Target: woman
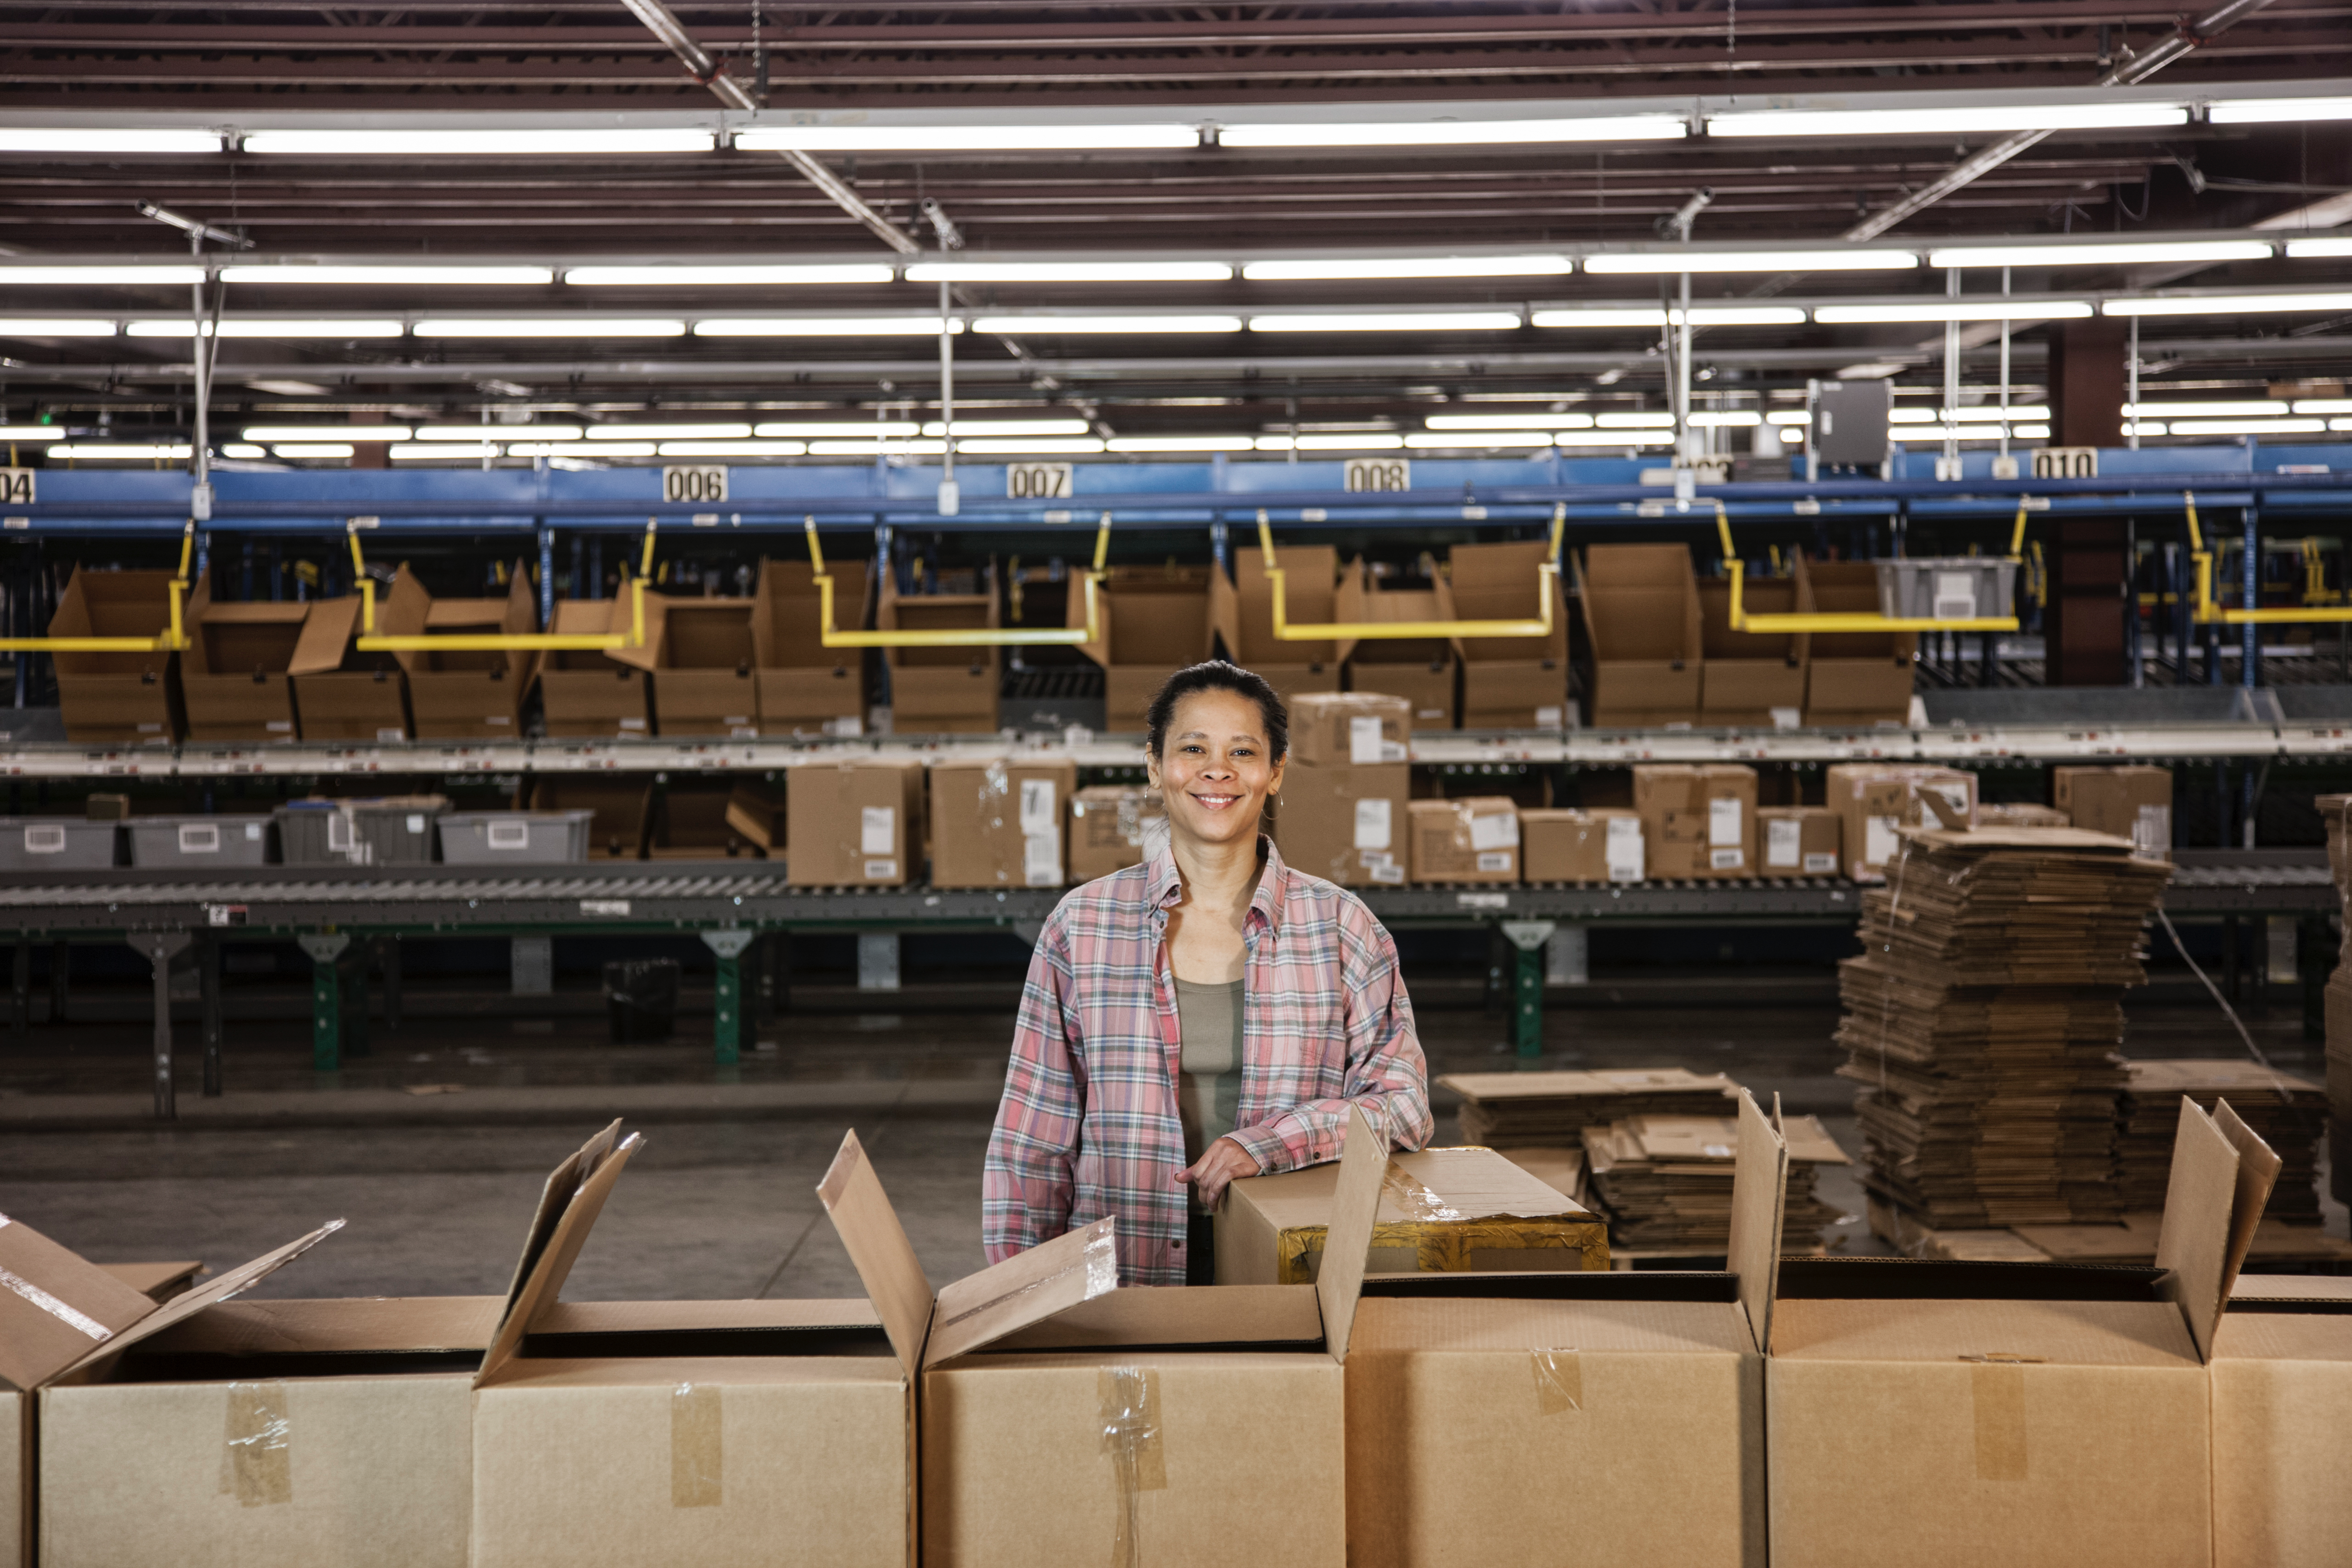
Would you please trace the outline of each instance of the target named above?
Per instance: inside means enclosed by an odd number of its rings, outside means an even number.
[[[1286,711],[1263,679],[1218,660],[1172,675],[1147,714],[1149,784],[1164,798],[1170,844],[1145,862],[1069,892],[1046,922],[1034,949],[983,1182],[984,1242],[993,1262],[1108,1215],[1116,1215],[1121,1282],[1136,1286],[1213,1281],[1212,1214],[1231,1180],[1337,1159],[1350,1100],[1363,1105],[1396,1148],[1419,1149],[1432,1133],[1424,1063],[1391,938],[1354,894],[1286,867],[1260,827],[1281,784],[1287,751]]]

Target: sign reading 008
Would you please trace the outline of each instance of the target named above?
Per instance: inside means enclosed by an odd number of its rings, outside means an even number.
[[[1344,464],[1344,489],[1350,492],[1405,491],[1411,489],[1410,460],[1403,458],[1350,458]]]
[[[664,501],[671,502],[696,502],[724,501],[728,500],[728,469],[723,466],[666,466],[662,470]]]

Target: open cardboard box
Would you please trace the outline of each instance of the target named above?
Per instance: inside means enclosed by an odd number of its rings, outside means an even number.
[[[884,651],[891,689],[891,729],[899,734],[994,732],[998,730],[1002,650],[994,647],[889,647]],[[968,595],[899,595],[893,578],[885,574],[879,588],[876,624],[880,630],[992,630],[1001,624],[992,568],[983,577],[984,592]]]
[[[1801,721],[1805,700],[1809,634],[1763,633],[1733,630],[1729,624],[1730,582],[1712,576],[1697,582],[1702,616],[1701,725],[1710,727],[1769,727],[1784,719],[1791,725]],[[1750,577],[1742,585],[1743,610],[1756,614],[1793,614],[1798,608],[1801,589],[1795,577]]]
[[[1386,693],[1411,702],[1414,728],[1455,729],[1457,656],[1452,640],[1436,637],[1403,639],[1358,639],[1348,657],[1348,686],[1351,691]],[[1456,618],[1448,586],[1442,576],[1431,580],[1429,588],[1385,589],[1379,586],[1360,560],[1343,576],[1335,599],[1340,622],[1376,623],[1445,621]]]
[[[1349,1531],[1351,1568],[1546,1568],[1564,1561],[1759,1568],[1766,1559],[1762,1344],[1773,1300],[1787,1157],[1782,1139],[1744,1090],[1738,1098],[1738,1138],[1727,1272],[1644,1271],[1387,1275],[1367,1279],[1346,1365]]]
[[[170,651],[58,652],[52,655],[66,734],[70,742],[107,745],[169,742],[184,728],[174,655]],[[102,572],[76,568],[46,631],[48,637],[162,637],[170,630],[171,585],[178,574],[169,571]]]
[[[1343,662],[1354,646],[1353,640],[1277,641],[1273,633],[1271,581],[1266,574],[1262,552],[1244,547],[1234,553],[1232,579],[1215,571],[1210,576],[1210,616],[1229,660],[1266,679],[1286,703],[1302,695],[1339,691]],[[1299,625],[1330,624],[1337,619],[1338,552],[1328,545],[1277,546],[1275,560],[1285,574],[1286,618]]]
[[[2170,1564],[2203,1568],[2214,1559],[2213,1461],[2207,1364],[2234,1268],[2245,1183],[2266,1181],[2241,1152],[2257,1142],[2224,1103],[2210,1115],[2184,1098],[2161,1239],[2154,1268],[1869,1258],[1784,1258],[1766,1329],[1770,1532],[1775,1560],[1839,1568],[1848,1564]],[[2260,1197],[2242,1222],[2250,1237]]]
[[[394,655],[406,673],[415,735],[419,740],[520,739],[522,700],[536,670],[538,654],[517,651],[415,650]],[[512,569],[506,598],[429,599],[425,606],[423,632],[436,636],[465,634],[528,635],[538,630],[537,609],[526,567],[518,561]],[[395,595],[409,574],[404,566],[393,587]]]
[[[641,775],[583,773],[539,774],[518,801],[518,808],[543,812],[586,809],[594,814],[589,826],[588,860],[644,859],[653,817],[652,787]]]
[[[1220,575],[1208,569],[1172,567],[1113,571],[1097,589],[1097,638],[1081,646],[1080,651],[1104,669],[1107,731],[1142,732],[1150,700],[1174,671],[1208,659],[1213,650],[1210,577]],[[1069,592],[1073,615],[1083,616],[1081,581],[1072,578]]]
[[[765,561],[755,594],[752,623],[759,724],[763,734],[854,736],[863,731],[866,709],[864,649],[824,647],[819,624],[820,596],[809,562]],[[866,562],[855,558],[829,560],[827,569],[834,581],[836,630],[862,629],[872,604]]]
[[[1465,620],[1536,618],[1542,613],[1542,595],[1552,597],[1553,628],[1549,637],[1457,638],[1453,642],[1462,668],[1461,724],[1469,729],[1560,728],[1564,723],[1569,683],[1569,623],[1558,574],[1544,569],[1549,543],[1540,541],[1456,545],[1451,550],[1448,591],[1454,614]]]
[[[1680,543],[1593,544],[1573,560],[1576,582],[1592,662],[1589,683],[1590,721],[1596,727],[1696,723],[1700,710],[1704,654],[1701,605],[1688,547]]]
[[[294,685],[302,738],[308,741],[403,742],[415,733],[408,712],[404,668],[397,654],[359,651],[355,645],[363,629],[363,616],[352,614],[334,665],[323,670],[296,672]],[[415,576],[402,568],[376,602],[376,631],[385,635],[418,635],[426,630],[430,596]],[[348,601],[357,613],[364,603],[356,597]]]
[[[1819,727],[1864,727],[1885,723],[1900,725],[1908,720],[1917,640],[1916,632],[1814,633],[1809,637],[1803,723]],[[1799,553],[1793,565],[1799,594],[1797,607],[1801,612],[1881,614],[1875,564],[1866,561],[1812,561]]]
[[[740,785],[724,775],[697,775],[679,772],[656,788],[648,827],[646,858],[650,859],[707,860],[764,856],[764,847],[740,829],[735,820]]]
[[[1360,1107],[1351,1110],[1326,1263],[1315,1286],[1119,1288],[1112,1219],[1101,1219],[933,1292],[911,1246],[853,1133],[818,1190],[908,1377],[919,1379],[923,1563],[970,1568],[1109,1561],[1127,1563],[1229,1563],[1249,1542],[1272,1543],[1282,1563],[1341,1568],[1345,1562],[1343,1369],[1388,1149]]]
[[[665,596],[648,590],[645,595],[644,646],[601,651],[551,651],[541,657],[536,672],[546,734],[552,739],[645,738],[653,733],[649,670],[661,641]],[[564,635],[629,634],[635,626],[635,610],[625,583],[622,594],[608,600],[568,600],[556,604],[550,631]]]
[[[182,685],[191,741],[292,742],[298,735],[293,678],[332,670],[340,666],[360,614],[361,601],[355,597],[308,602],[213,602],[207,582],[198,582],[185,612],[190,645],[181,655]]]
[[[748,738],[760,734],[754,626],[757,601],[751,598],[686,597],[648,593],[649,647],[643,650],[620,650],[625,663],[646,655],[653,683],[652,703],[658,732],[666,736]],[[662,630],[657,641],[650,636],[650,626],[657,619]],[[650,607],[656,597],[662,602],[658,618]]]

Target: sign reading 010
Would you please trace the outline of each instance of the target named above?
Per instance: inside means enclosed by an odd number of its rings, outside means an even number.
[[[2035,479],[2095,479],[2098,477],[2098,449],[2095,447],[2047,447],[2032,450],[2032,477]]]
[[[724,501],[728,500],[728,469],[723,466],[668,466],[662,468],[663,500],[668,502],[694,502]]]
[[[1350,458],[1344,463],[1344,489],[1349,492],[1375,492],[1405,491],[1411,489],[1411,462],[1405,458]]]
[[[1067,463],[1013,463],[1006,466],[1006,498],[1012,500],[1049,499],[1066,499],[1072,495],[1073,466]]]
[[[36,469],[15,468],[0,468],[0,504],[34,504],[36,498]]]

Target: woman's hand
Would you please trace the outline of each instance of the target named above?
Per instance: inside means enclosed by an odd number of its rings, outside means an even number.
[[[1192,1184],[1204,1208],[1215,1208],[1231,1181],[1261,1173],[1261,1167],[1255,1158],[1228,1136],[1214,1141],[1198,1162],[1175,1175],[1177,1184]]]

